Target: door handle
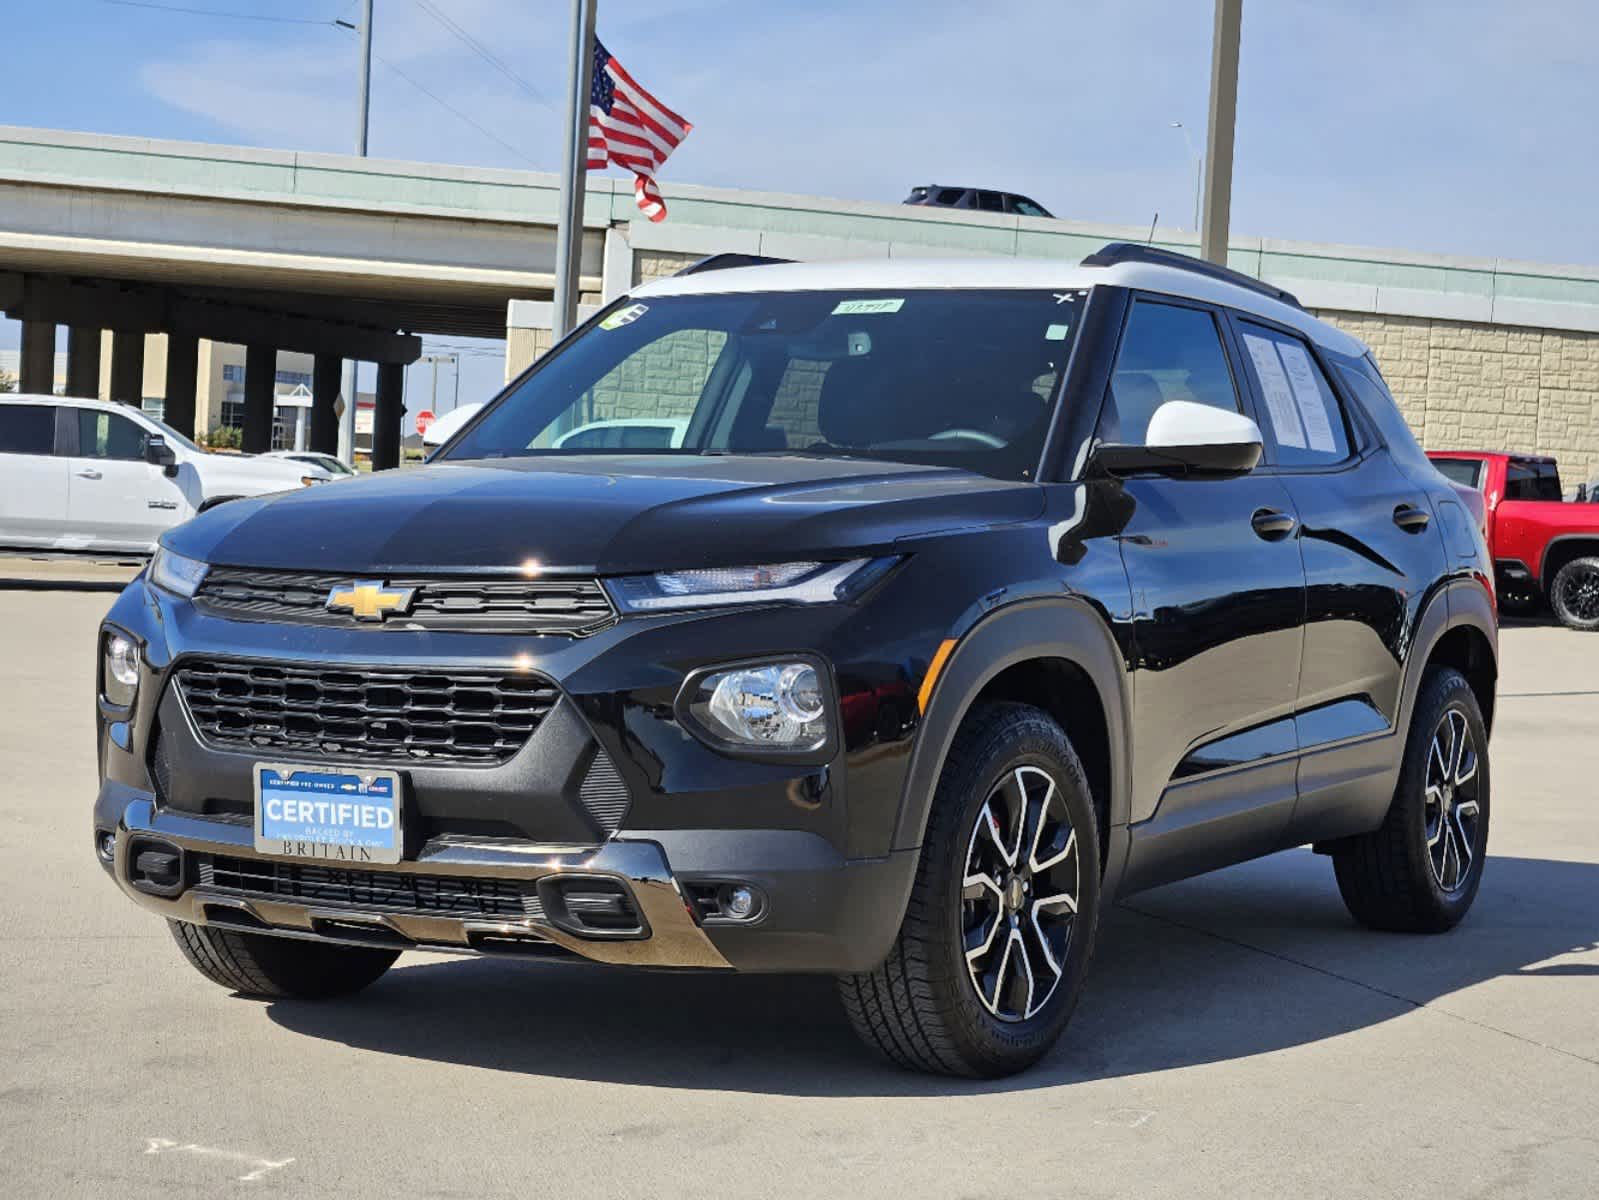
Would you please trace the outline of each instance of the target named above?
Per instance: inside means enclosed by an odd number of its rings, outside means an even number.
[[[92,469],[86,469],[77,473],[79,477],[92,480],[97,480],[102,478],[102,472]]]
[[[1279,541],[1289,536],[1297,528],[1298,522],[1292,515],[1268,508],[1261,508],[1253,514],[1251,523],[1257,535],[1266,541]]]
[[[1424,510],[1416,506],[1408,504],[1401,504],[1394,509],[1393,518],[1395,524],[1405,531],[1415,533],[1425,529],[1430,521],[1430,514]]]

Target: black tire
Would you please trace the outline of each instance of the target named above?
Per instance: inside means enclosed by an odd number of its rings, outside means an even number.
[[[1558,620],[1569,628],[1588,631],[1599,629],[1599,557],[1590,556],[1575,559],[1563,565],[1555,575],[1549,587],[1549,601]]]
[[[1347,908],[1358,921],[1376,930],[1437,933],[1452,929],[1468,912],[1480,885],[1488,843],[1491,783],[1487,735],[1478,700],[1464,677],[1453,668],[1431,667],[1425,673],[1412,716],[1398,785],[1384,824],[1373,833],[1346,840],[1332,853],[1337,882]],[[1435,762],[1434,746],[1448,721],[1453,732],[1463,727],[1470,737],[1466,749],[1472,756],[1471,779],[1460,782],[1468,767],[1463,753],[1456,768]],[[1452,776],[1457,782],[1430,800],[1430,784]],[[1477,805],[1471,819],[1462,815],[1470,804]],[[1454,845],[1454,872],[1449,869],[1451,841]],[[1462,846],[1470,853],[1469,864],[1462,858]],[[1436,829],[1436,836],[1429,841],[1429,827]]]
[[[169,927],[182,952],[193,967],[213,982],[244,995],[273,998],[326,999],[349,995],[362,990],[383,975],[398,957],[398,951],[355,946],[339,946],[170,920]]]
[[[914,1070],[969,1077],[1001,1077],[1030,1067],[1056,1043],[1073,1010],[1091,957],[1099,912],[1100,858],[1098,822],[1083,767],[1061,727],[1039,708],[1008,702],[983,705],[969,714],[955,737],[936,790],[917,873],[900,932],[886,959],[875,970],[838,979],[844,1007],[860,1038],[898,1065]],[[1062,955],[1042,955],[1039,940],[1024,941],[1033,951],[1014,960],[1030,966],[1035,954],[1047,970],[1059,961],[1061,970],[1035,1012],[1002,1016],[991,1010],[966,962],[967,921],[975,921],[979,942],[984,922],[977,907],[986,904],[993,917],[986,944],[996,946],[1001,928],[1011,938],[1021,916],[1031,917],[1025,938],[1045,939],[1043,920]],[[1054,873],[1075,871],[1075,916],[1058,906],[1039,917],[1045,885],[1059,888],[1058,876],[1017,869],[1009,888],[977,889],[982,899],[969,902],[962,893],[970,856],[982,850],[979,820],[992,797],[997,799],[1007,779],[1020,779],[1021,824],[1005,814],[1018,848],[1041,843],[1041,826],[1052,831],[1042,854],[1024,848],[1029,864],[1055,859]],[[1027,978],[1023,968],[998,963],[991,995],[1004,1003],[1007,977]],[[1044,816],[1035,825],[1027,815],[1042,790]],[[1000,829],[995,825],[989,851],[1000,854]],[[1028,885],[1037,880],[1038,894],[1022,891],[1024,874]],[[1031,1008],[1037,988],[1024,994]]]

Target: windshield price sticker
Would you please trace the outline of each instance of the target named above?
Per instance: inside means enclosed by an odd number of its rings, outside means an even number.
[[[850,315],[892,313],[900,311],[904,303],[904,298],[891,298],[887,299],[857,299],[840,301],[833,310],[832,315]]]
[[[1270,417],[1278,442],[1285,446],[1305,448],[1306,444],[1304,433],[1296,410],[1295,399],[1274,342],[1270,339],[1245,333],[1243,338],[1261,384]]]
[[[1277,348],[1285,369],[1312,450],[1334,454],[1336,446],[1326,407],[1314,368],[1305,349],[1296,343],[1279,343]]]
[[[609,315],[600,322],[599,328],[605,330],[613,330],[631,323],[646,313],[648,309],[644,303],[635,303]]]

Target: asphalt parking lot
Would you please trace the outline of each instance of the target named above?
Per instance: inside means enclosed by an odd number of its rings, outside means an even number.
[[[23,1197],[106,1195],[531,1196],[1100,1196],[1593,1197],[1599,1178],[1599,637],[1531,623],[1504,630],[1490,860],[1475,911],[1455,933],[1430,940],[1362,932],[1346,917],[1325,860],[1300,851],[1135,897],[1110,914],[1083,1002],[1063,1044],[1037,1071],[987,1085],[916,1077],[876,1063],[855,1044],[825,979],[707,978],[411,955],[362,998],[329,1006],[240,1000],[204,981],[183,962],[161,922],[126,903],[92,859],[87,821],[95,786],[92,734],[93,632],[126,568],[64,570],[0,562],[0,879],[0,1195]]]

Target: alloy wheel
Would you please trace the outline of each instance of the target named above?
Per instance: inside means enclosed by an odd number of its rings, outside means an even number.
[[[1477,754],[1466,715],[1456,707],[1446,710],[1433,736],[1427,763],[1424,814],[1424,832],[1434,878],[1446,893],[1459,890],[1470,871],[1477,849],[1479,810]]]
[[[1559,600],[1566,611],[1577,620],[1585,622],[1599,620],[1599,570],[1585,567],[1563,571],[1557,581]]]
[[[1080,891],[1080,854],[1063,795],[1046,770],[1025,765],[1011,771],[995,785],[979,811],[968,844],[961,898],[964,955],[971,984],[984,1007],[1003,1022],[1029,1020],[1046,1005],[1062,978],[1076,918]]]

